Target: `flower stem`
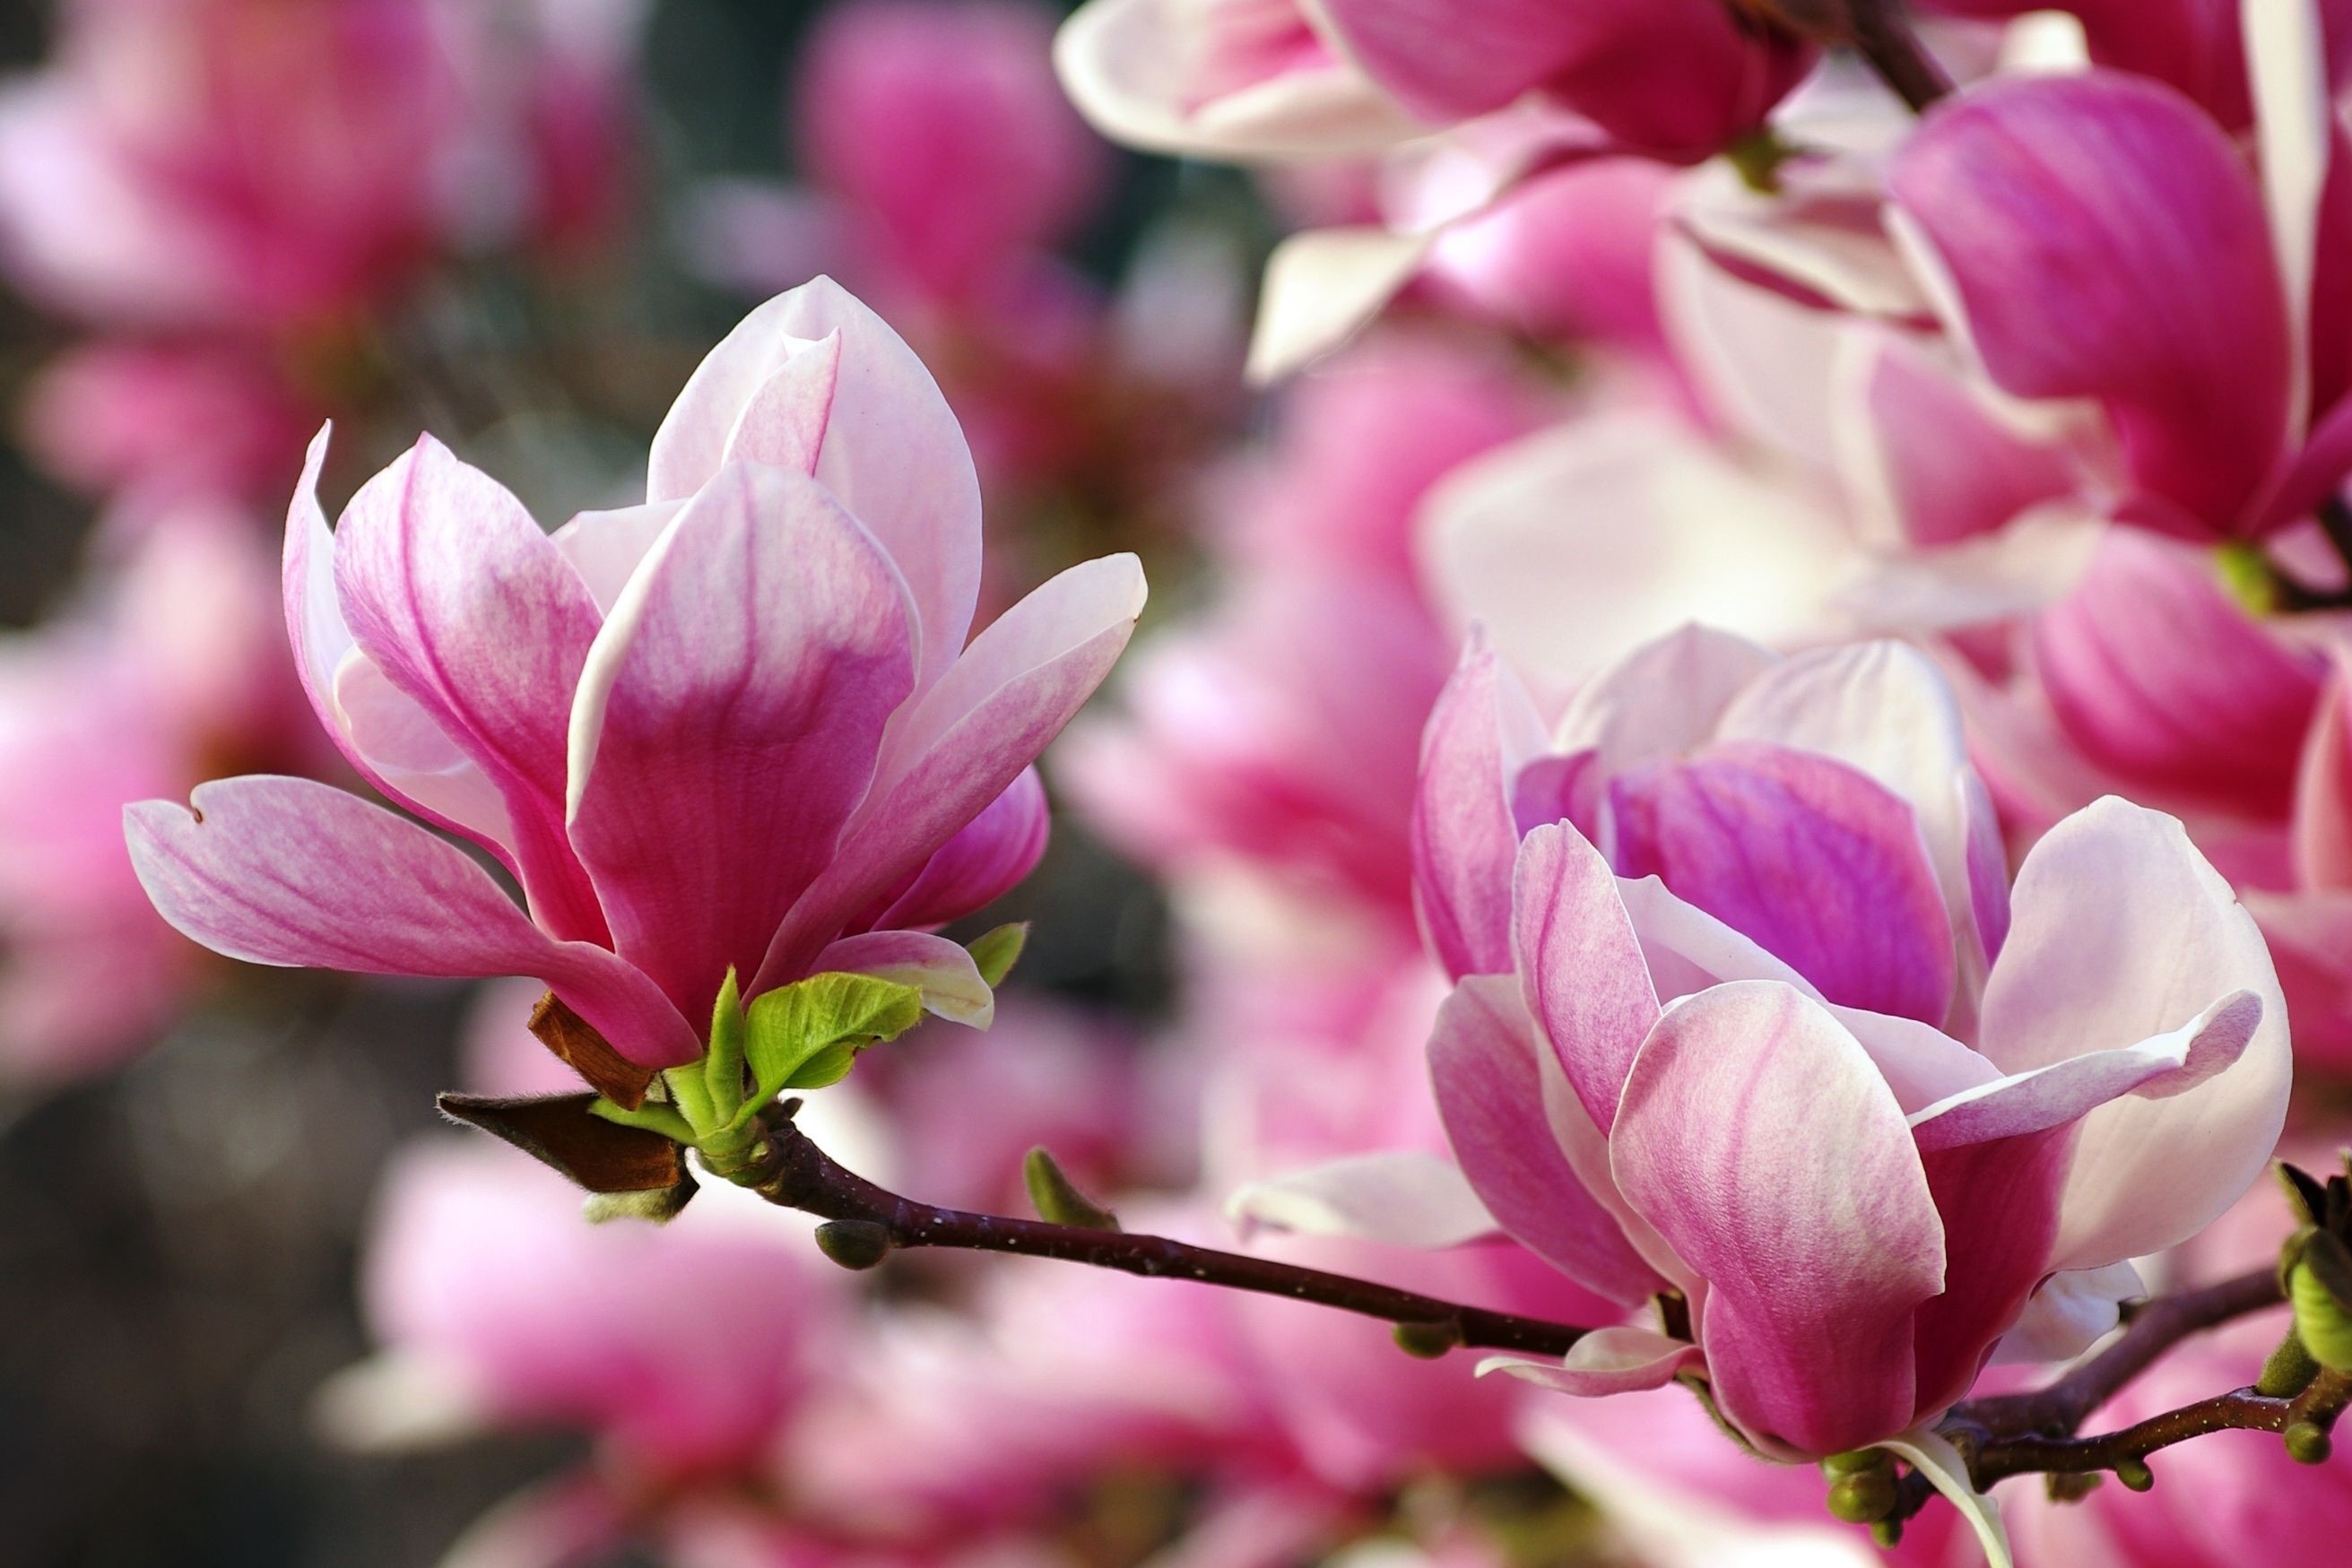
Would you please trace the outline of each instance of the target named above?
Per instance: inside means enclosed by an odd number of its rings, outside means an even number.
[[[1305,1301],[1399,1324],[1445,1328],[1458,1345],[1561,1356],[1590,1331],[1583,1327],[1472,1307],[1338,1274],[1187,1244],[1165,1238],[968,1212],[919,1203],[888,1191],[837,1165],[798,1129],[791,1118],[797,1103],[787,1103],[761,1115],[769,1147],[755,1189],[771,1203],[880,1232],[891,1249],[952,1248],[1059,1259],[1152,1278],[1177,1279]]]

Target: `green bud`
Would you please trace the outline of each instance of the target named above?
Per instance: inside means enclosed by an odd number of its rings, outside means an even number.
[[[1871,1522],[1870,1534],[1874,1544],[1884,1550],[1892,1551],[1899,1546],[1903,1539],[1904,1526],[1901,1521],[1887,1519]]]
[[[1882,1521],[1890,1515],[1899,1501],[1899,1490],[1892,1472],[1882,1470],[1864,1470],[1845,1474],[1830,1488],[1827,1499],[1828,1511],[1835,1517],[1849,1523],[1868,1524]]]
[[[887,1257],[892,1246],[888,1230],[883,1225],[865,1220],[835,1220],[820,1225],[814,1233],[819,1249],[830,1260],[845,1269],[861,1271],[877,1266]]]
[[[2352,1372],[2352,1249],[2329,1231],[2317,1230],[2306,1239],[2299,1260],[2288,1270],[2287,1285],[2296,1333],[2319,1366],[2336,1372]]]
[[[967,945],[975,966],[983,979],[992,989],[1002,984],[1024,950],[1029,929],[1027,922],[1009,924],[993,928]]]
[[[1819,1462],[1825,1474],[1838,1476],[1892,1468],[1892,1457],[1884,1449],[1865,1448],[1829,1455]]]
[[[2325,1464],[2332,1455],[2332,1439],[2329,1432],[2314,1422],[2299,1421],[2287,1427],[2283,1434],[2286,1452],[2294,1462],[2305,1465]]]
[[[2051,1502],[2063,1504],[2078,1501],[2093,1493],[2105,1482],[2104,1473],[2096,1471],[2051,1472],[2045,1476],[2045,1490]]]
[[[2272,613],[2278,606],[2278,580],[2265,553],[2257,546],[2241,541],[2221,546],[2215,553],[2215,565],[2223,589],[2247,613],[2259,617]]]
[[[2135,1492],[2147,1492],[2153,1487],[2155,1479],[2150,1469],[2143,1460],[2136,1458],[2124,1458],[2116,1462],[2113,1469],[2119,1484]]]
[[[1391,1334],[1398,1347],[1410,1356],[1423,1360],[1438,1360],[1463,1344],[1463,1334],[1458,1323],[1448,1320],[1435,1322],[1401,1322],[1394,1325]]]
[[[2259,1394],[2274,1398],[2291,1397],[2301,1393],[2317,1374],[2318,1366],[2294,1329],[2291,1325],[2286,1334],[2267,1358],[2254,1390]]]
[[[1042,1218],[1051,1223],[1094,1230],[1117,1231],[1121,1228],[1114,1212],[1097,1204],[1080,1191],[1044,1146],[1031,1149],[1023,1163],[1024,1184],[1033,1207]]]

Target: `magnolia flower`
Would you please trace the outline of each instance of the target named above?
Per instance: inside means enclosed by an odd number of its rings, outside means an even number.
[[[965,645],[982,566],[976,478],[957,426],[923,367],[877,317],[823,278],[757,310],[696,371],[655,439],[645,505],[577,517],[551,538],[507,491],[427,438],[360,491],[331,536],[313,493],[324,435],[289,518],[284,585],[298,664],[320,719],[357,769],[390,799],[487,852],[521,883],[523,910],[465,852],[415,823],[323,784],[252,777],[198,788],[194,811],[152,800],[127,813],[133,863],[165,918],[210,947],[253,962],[441,976],[535,975],[631,1061],[657,1069],[700,1057],[700,1029],[731,968],[747,998],[825,969],[887,973],[919,979],[935,1009],[982,1021],[989,992],[962,948],[919,932],[982,905],[1024,874],[1042,849],[1044,800],[1026,767],[1101,679],[1129,636],[1145,589],[1133,557],[1110,557],[1065,571]]]

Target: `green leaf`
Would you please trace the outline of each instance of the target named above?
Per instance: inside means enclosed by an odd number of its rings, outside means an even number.
[[[744,1092],[746,1019],[735,969],[730,966],[715,1002],[705,1068],[705,1084],[715,1120],[721,1124],[732,1124],[741,1107]]]
[[[750,1005],[744,1050],[758,1087],[736,1117],[739,1123],[785,1088],[814,1089],[837,1082],[847,1073],[856,1053],[875,1041],[893,1040],[921,1019],[922,994],[914,987],[863,974],[824,973],[761,995]]]
[[[1023,953],[1028,935],[1028,924],[1024,922],[1003,925],[992,929],[967,945],[975,965],[984,981],[992,988],[1002,984]]]

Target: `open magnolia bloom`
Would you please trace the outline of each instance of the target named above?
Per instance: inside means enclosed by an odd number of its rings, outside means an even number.
[[[151,800],[126,812],[131,857],[156,905],[177,928],[217,951],[256,962],[433,977],[535,976],[639,1068],[669,1068],[701,1057],[705,1019],[736,975],[745,999],[825,971],[881,975],[917,988],[933,1011],[984,1023],[991,988],[963,948],[923,931],[982,905],[1027,873],[1043,849],[1045,805],[1028,765],[1100,681],[1128,640],[1145,592],[1135,558],[1113,556],[1065,571],[966,644],[981,573],[980,497],[962,435],[927,371],[879,318],[822,278],[759,308],[698,368],[654,440],[646,505],[580,517],[549,537],[508,492],[428,438],[359,491],[331,537],[314,495],[323,434],[289,520],[284,589],[297,661],[320,717],[359,772],[391,800],[488,852],[520,883],[522,909],[462,850],[415,823],[327,785],[284,778],[239,778],[198,788],[194,810]]]
[[[2137,1288],[2126,1260],[2179,1242],[2220,1215],[2257,1176],[2283,1124],[2290,1074],[2284,1006],[2258,929],[2172,819],[2108,799],[2060,823],[2029,855],[2011,892],[1942,684],[1919,654],[1888,643],[1781,660],[1729,638],[1691,631],[1641,650],[1579,694],[1551,747],[1492,655],[1475,647],[1431,722],[1416,837],[1416,872],[1433,946],[1460,978],[1430,1041],[1433,1079],[1451,1144],[1478,1205],[1462,1205],[1467,1239],[1477,1213],[1591,1290],[1629,1305],[1671,1290],[1687,1304],[1688,1338],[1627,1325],[1590,1334],[1563,1363],[1503,1362],[1511,1372],[1563,1391],[1596,1396],[1703,1379],[1719,1412],[1760,1452],[1790,1459],[1917,1438],[1969,1389],[1997,1347],[2033,1360],[2076,1353]]]

